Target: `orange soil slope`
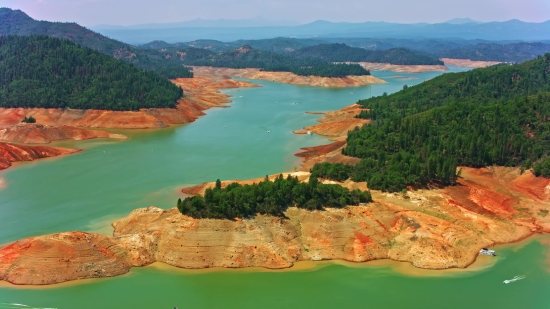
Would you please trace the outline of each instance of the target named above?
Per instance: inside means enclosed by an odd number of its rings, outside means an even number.
[[[345,140],[347,136],[348,131],[352,130],[356,127],[361,127],[371,121],[369,120],[356,118],[354,117],[363,110],[357,103],[339,110],[322,113],[325,115],[317,120],[320,124],[304,127],[303,129],[292,131],[296,134],[305,134],[309,131],[321,135],[330,137],[334,140]]]
[[[355,164],[359,162],[359,159],[342,155],[341,151],[345,146],[348,131],[352,130],[356,127],[361,127],[371,120],[354,118],[363,110],[358,104],[353,104],[340,110],[321,113],[324,116],[317,120],[320,124],[308,126],[303,129],[292,131],[296,134],[305,134],[309,131],[320,135],[329,136],[331,140],[337,141],[331,144],[312,147],[307,147],[302,149],[295,155],[304,159],[301,164],[303,170],[308,170],[312,168],[315,163],[328,162],[334,163]]]
[[[38,159],[52,157],[69,154],[75,153],[81,150],[76,149],[60,148],[41,146],[29,146],[17,145],[6,143],[0,142],[0,170],[5,169],[11,166],[13,162],[32,161]]]
[[[99,138],[105,138],[126,139],[126,136],[119,134],[113,134],[105,131],[95,130],[88,130],[67,126],[59,126],[57,127],[38,124],[19,124],[5,129],[0,129],[0,140],[10,142],[32,144],[45,144],[53,141],[69,139],[77,140],[83,140]]]

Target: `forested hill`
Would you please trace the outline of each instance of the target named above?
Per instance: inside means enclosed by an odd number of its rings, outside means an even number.
[[[333,64],[322,59],[293,57],[289,55],[280,54],[264,51],[256,50],[248,46],[244,46],[239,48],[225,52],[219,53],[212,52],[204,49],[192,48],[188,48],[182,51],[181,56],[184,63],[188,65],[203,66],[225,67],[230,68],[258,68],[267,71],[291,72],[295,74],[304,76],[343,77],[353,75],[368,75],[371,73],[359,65],[355,64]]]
[[[550,69],[549,57],[548,54],[531,61],[516,65],[500,65],[459,73],[447,73],[431,80],[388,96],[381,96],[357,102],[364,107],[372,110],[372,112],[362,112],[361,117],[375,118],[388,117],[387,111],[397,109],[404,115],[409,115],[452,102],[460,101],[465,102],[472,102],[477,104],[498,103],[503,103],[517,97],[535,94],[541,91],[550,91],[550,85],[549,81]]]
[[[319,164],[312,169],[315,176],[342,180],[349,177],[358,181],[367,181],[370,188],[388,191],[399,191],[408,186],[426,186],[430,184],[453,185],[460,173],[456,166],[482,167],[491,165],[520,166],[528,170],[535,162],[535,173],[545,176],[547,161],[543,159],[550,153],[550,85],[548,78],[550,71],[550,54],[519,65],[490,67],[463,73],[446,74],[391,95],[378,97],[358,102],[369,109],[360,116],[374,119],[370,124],[349,132],[344,154],[363,159],[356,166],[337,164]]]
[[[20,10],[12,10],[8,8],[0,8],[0,36],[5,35],[18,35],[22,36],[39,35],[44,35],[57,38],[67,39],[79,45],[93,49],[117,59],[130,63],[142,69],[154,71],[168,78],[185,77],[192,77],[192,72],[187,68],[183,66],[178,57],[167,57],[166,54],[159,51],[138,49],[129,45],[106,37],[81,26],[75,23],[65,23],[42,21],[38,21],[33,19]]]
[[[369,51],[362,48],[352,47],[342,44],[324,44],[302,48],[291,53],[294,56],[302,58],[311,58],[322,59],[331,62],[364,62],[387,63],[399,65],[443,65],[443,62],[433,56],[419,52],[412,51],[404,48],[396,48],[385,50],[381,50]]]
[[[134,110],[157,107],[165,108],[174,107],[176,102],[184,94],[181,89],[156,73],[144,71],[88,48],[81,47],[69,41],[43,36],[0,36],[0,107],[26,107],[121,110]]]
[[[492,43],[462,46],[457,48],[443,49],[434,52],[440,57],[445,58],[450,58],[467,59],[479,61],[494,61],[519,63],[534,59],[538,56],[550,52],[550,44],[547,44],[539,42],[533,43],[522,42],[520,43],[502,44]]]

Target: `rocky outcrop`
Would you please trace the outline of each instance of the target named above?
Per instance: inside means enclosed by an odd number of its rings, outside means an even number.
[[[375,202],[365,205],[320,211],[310,211],[294,208],[287,209],[285,218],[260,215],[247,219],[224,220],[196,219],[181,215],[175,208],[167,210],[152,207],[135,210],[126,217],[113,223],[114,237],[80,232],[63,233],[25,239],[0,248],[0,279],[17,284],[49,284],[84,278],[108,277],[125,273],[133,266],[143,266],[157,261],[182,268],[237,267],[261,267],[275,269],[291,267],[296,261],[336,259],[357,262],[385,259],[410,262],[416,267],[432,269],[457,268],[468,267],[476,258],[480,248],[521,240],[535,233],[550,232],[550,180],[534,177],[529,171],[523,174],[517,169],[505,168],[463,169],[460,185],[443,189],[414,191],[403,194],[372,192]],[[366,189],[366,184],[348,181],[340,185],[350,188]],[[214,184],[208,183],[194,189],[199,192]],[[299,172],[299,176],[303,181],[309,177],[307,173]]]
[[[226,76],[206,77],[198,75],[194,78],[181,78],[172,81],[184,89],[185,97],[179,100],[175,108],[161,108],[141,109],[137,111],[118,111],[96,110],[26,108],[0,108],[0,128],[6,128],[19,124],[23,118],[31,116],[35,118],[39,124],[55,126],[67,126],[85,128],[122,128],[129,129],[162,128],[174,124],[182,124],[192,122],[204,114],[203,111],[212,107],[217,107],[230,102],[229,95],[222,94],[219,90],[225,88],[256,87],[249,83],[235,81]]]
[[[0,142],[0,170],[5,169],[11,166],[13,162],[32,161],[38,159],[52,157],[69,154],[75,153],[80,151],[79,149],[59,148],[50,147],[42,146],[26,146]]]
[[[0,129],[0,140],[8,142],[31,144],[44,144],[49,143],[52,141],[72,139],[77,141],[90,139],[103,138],[126,139],[126,136],[119,134],[115,134],[99,130],[88,130],[67,126],[51,126],[39,124],[25,124],[21,123],[4,129]]]
[[[236,76],[249,79],[253,79],[271,81],[288,84],[313,86],[318,87],[351,87],[364,86],[374,84],[384,83],[386,82],[373,76],[351,76],[340,78],[331,78],[315,76],[301,76],[288,72],[269,72],[261,71],[258,69],[234,69],[224,68],[202,67],[193,67],[193,72],[203,75],[228,76]]]
[[[115,276],[128,272],[131,266],[127,257],[126,249],[117,243],[113,238],[97,234],[78,232],[69,232],[21,240],[2,248],[0,268],[0,277],[4,280],[14,284],[25,284],[40,285],[57,283],[86,278],[95,278]],[[35,265],[29,268],[30,264]]]

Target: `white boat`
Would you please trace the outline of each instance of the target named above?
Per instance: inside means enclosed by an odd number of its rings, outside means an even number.
[[[312,135],[312,132],[311,131],[307,131],[308,136],[309,135]]]
[[[486,248],[482,248],[479,253],[480,255],[495,256],[496,256],[496,252],[494,250],[490,250]]]
[[[506,284],[512,283],[519,280],[525,279],[525,276],[515,276],[513,279],[505,280],[504,279],[503,283]]]

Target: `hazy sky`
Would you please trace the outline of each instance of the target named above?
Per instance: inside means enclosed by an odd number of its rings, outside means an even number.
[[[440,22],[459,17],[467,17],[482,21],[501,21],[513,19],[535,22],[540,22],[550,19],[550,0],[208,0],[28,0],[0,0],[0,7],[8,7],[22,10],[35,19],[55,21],[73,21],[88,26],[102,24],[126,25],[146,23],[179,22],[198,18],[209,19],[247,19],[260,16],[272,20],[293,20],[304,23],[320,19],[335,21],[361,22],[366,21],[383,21],[409,23],[416,22]]]

